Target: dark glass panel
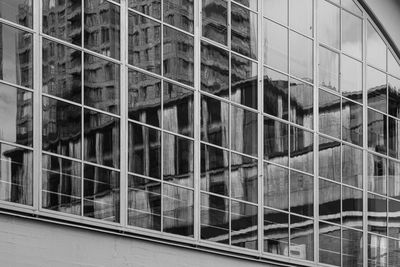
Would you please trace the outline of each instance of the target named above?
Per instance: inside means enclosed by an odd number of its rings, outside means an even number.
[[[287,211],[289,210],[289,170],[272,164],[264,163],[264,205],[267,206]]]
[[[341,230],[340,226],[338,226],[319,222],[319,263],[329,264],[335,266],[341,266]]]
[[[47,34],[57,38],[79,46],[83,45],[82,44],[82,2],[84,1],[78,0],[62,1],[46,0],[42,0],[42,30],[44,34]],[[11,1],[16,1],[14,0],[8,0]],[[21,0],[17,2],[22,2]]]
[[[363,154],[362,150],[348,145],[343,144],[342,149],[342,182],[346,184],[361,188],[363,184]]]
[[[290,40],[290,73],[295,76],[309,82],[313,82],[313,41],[301,35],[291,31],[289,36]],[[291,2],[305,2],[301,1],[297,0]]]
[[[288,77],[280,73],[264,67],[264,112],[273,116],[287,120],[288,120],[288,104],[289,90]]]
[[[202,95],[201,98],[201,139],[209,143],[228,148],[229,144],[229,104],[213,98]]]
[[[331,182],[321,179],[319,179],[319,219],[332,222],[339,224],[341,223],[341,188],[340,184],[335,183]]]
[[[97,112],[91,110],[85,109],[84,114],[84,160],[95,163],[116,168],[119,168],[120,160],[120,122],[118,118]]]
[[[201,190],[227,196],[229,195],[229,154],[227,151],[210,146],[205,145],[201,145]]]
[[[369,193],[368,196],[368,231],[383,235],[387,235],[387,199],[383,197]]]
[[[48,209],[76,215],[81,215],[81,189],[82,185],[81,172],[81,163],[53,156],[43,155],[42,158],[42,207]]]
[[[313,144],[314,142],[313,137],[313,133],[304,130],[296,127],[290,126],[290,167],[303,171],[307,172],[312,173],[314,172],[313,159],[314,152],[313,151]]]
[[[389,160],[388,163],[388,181],[387,179],[388,187],[388,196],[391,197],[395,198],[400,200],[400,163],[395,161]]]
[[[314,214],[313,210],[314,204],[314,180],[312,176],[307,175],[294,171],[290,171],[290,212],[297,213],[303,215],[312,217]]]
[[[341,60],[341,85],[340,83],[342,95],[353,100],[357,101],[361,103],[363,95],[362,84],[362,63],[349,57],[342,55]]]
[[[229,52],[223,49],[217,47],[213,45],[207,43],[203,41],[201,44],[201,90],[205,91],[224,98],[229,98]]]
[[[152,180],[136,176],[128,175],[128,224],[133,226],[160,231],[161,229],[161,183],[157,181]]]
[[[82,116],[81,118],[82,108],[65,102],[46,97],[43,97],[42,130],[42,147],[44,151],[47,151],[65,156],[81,159],[82,133]]]
[[[313,29],[313,0],[289,0],[289,13],[290,15],[289,19],[290,23],[290,27],[304,34],[308,35],[312,35]]]
[[[342,186],[342,224],[350,227],[362,229],[363,211],[363,192],[359,190],[350,187]]]
[[[194,226],[194,212],[193,208],[194,194],[192,190],[182,188],[166,184],[163,184],[163,231],[166,232],[178,235],[187,236],[193,236]]]
[[[61,98],[79,103],[81,103],[82,77],[82,53],[78,50],[73,49],[58,43],[43,39],[42,43],[43,45],[42,56],[42,89],[44,93],[50,94]]]
[[[319,137],[319,153],[318,157],[319,161],[319,176],[333,180],[339,182],[341,181],[341,143],[327,138]]]
[[[32,206],[33,202],[33,152],[25,149],[0,143],[0,200]]]
[[[193,179],[194,157],[194,146],[193,141],[188,139],[165,133],[163,135],[163,180],[180,185],[189,187],[193,187]]]
[[[257,109],[257,92],[258,94],[257,85],[258,82],[257,77],[258,70],[257,63],[253,62],[242,57],[231,54],[231,100],[240,104]]]
[[[320,46],[319,51],[319,85],[321,86],[335,91],[339,91],[339,54]]]
[[[229,200],[224,198],[206,194],[201,194],[201,212],[200,216],[201,230],[201,239],[216,242],[225,244],[229,244]]]
[[[363,267],[363,232],[357,231],[350,229],[342,228],[342,267]]]
[[[400,118],[400,80],[392,77],[393,76],[388,76],[388,91],[389,99],[388,97],[389,104],[389,108],[388,106],[389,111],[389,115],[391,115],[395,117]]]
[[[161,80],[137,71],[129,69],[128,74],[128,115],[129,119],[135,120],[144,123],[157,127],[161,127]]]
[[[388,267],[395,267],[400,266],[400,242],[399,240],[389,239],[388,250]]]
[[[235,201],[231,201],[231,245],[234,246],[241,247],[254,250],[258,250],[258,236],[257,234],[258,230],[257,215],[258,213],[257,206]]]
[[[153,0],[149,1],[137,0],[128,0],[128,7],[147,15],[148,15],[157,19],[161,19],[161,0]]]
[[[194,24],[194,6],[195,0],[163,0],[163,20],[164,22],[181,29],[189,32],[193,34]]]
[[[257,45],[258,41],[257,34],[257,14],[250,11],[236,4],[232,3],[231,6],[231,49],[234,51],[251,58],[257,59]]]
[[[384,154],[388,153],[387,152],[387,116],[381,113],[368,109],[368,147],[372,150]]]
[[[388,258],[388,239],[384,237],[376,235],[370,234],[368,234],[368,266],[371,267],[383,267],[387,266]]]
[[[367,53],[367,63],[368,63],[374,66],[378,67],[383,70],[386,70],[386,46],[383,40],[376,30],[375,29],[369,21],[367,24],[367,41],[366,45]]]
[[[224,0],[202,0],[202,32],[203,36],[210,39],[225,45],[227,44],[227,29],[228,25],[227,10],[228,3]]]
[[[32,12],[33,14],[32,5],[32,0],[2,0],[0,3],[0,18],[2,18],[24,26],[32,28],[33,21]],[[43,6],[46,6],[46,4],[49,0],[43,2]]]
[[[258,146],[258,142],[257,138],[258,132],[258,126],[257,122],[258,114],[254,112],[234,106],[231,106],[231,116],[232,120],[231,127],[231,149],[235,150],[239,152],[254,156],[257,156]]]
[[[345,11],[342,11],[342,50],[343,52],[360,59],[362,58],[362,53],[363,49],[362,47],[363,25],[363,20]],[[352,0],[342,0],[343,5],[345,1],[352,2]]]
[[[193,37],[169,27],[165,26],[163,36],[163,75],[169,78],[191,86],[193,85],[194,79],[194,41]]]
[[[128,63],[130,64],[161,75],[161,24],[145,17],[132,12],[130,12],[128,18]]]
[[[33,88],[33,38],[32,34],[6,25],[0,22],[0,79],[12,83],[30,88]]]
[[[120,59],[120,7],[107,1],[99,0],[84,0],[84,47],[95,52],[117,59]]]
[[[240,154],[231,153],[231,164],[230,169],[231,187],[231,192],[230,196],[239,200],[243,200],[249,202],[258,203],[258,161],[252,158],[239,155]]]
[[[288,125],[284,123],[278,121],[264,116],[264,159],[276,163],[283,165],[288,166],[288,158],[289,160],[288,150],[289,134]]]
[[[394,238],[400,239],[400,202],[398,201],[393,200],[389,199],[388,202],[388,235]]]
[[[161,176],[161,132],[152,128],[151,128],[134,123],[128,123],[128,171],[131,172],[159,179]]]
[[[163,128],[166,130],[188,136],[193,138],[194,122],[194,92],[192,91],[168,82],[164,82],[163,92]]]
[[[280,212],[268,209],[264,209],[264,230],[263,228],[264,237],[263,241],[264,245],[264,252],[281,255],[288,256],[289,248],[289,215],[285,213]]]
[[[318,7],[318,37],[321,42],[337,49],[340,49],[340,8],[326,1],[317,1]],[[312,14],[311,17],[312,19]]]
[[[387,112],[387,89],[386,74],[375,69],[371,67],[367,67],[367,79],[368,101],[368,106],[379,110],[383,112]]]
[[[319,92],[319,130],[320,132],[331,136],[340,139],[341,135],[341,99],[340,97],[320,89]]]
[[[282,24],[287,25],[288,23],[288,1],[276,0],[263,0],[263,15],[276,21],[281,23]]]
[[[367,166],[368,170],[368,190],[372,192],[378,193],[384,195],[386,194],[386,185],[387,165],[387,161],[385,158],[369,153],[368,154],[368,162]]]
[[[361,146],[363,145],[363,107],[356,103],[342,98],[342,140]]]
[[[20,89],[1,83],[0,84],[0,139],[6,141],[29,146],[33,146],[33,93],[26,90]]]
[[[290,79],[290,107],[289,111],[290,115],[290,121],[308,128],[313,129],[313,88],[311,85],[301,82],[298,80]]]
[[[292,215],[290,217],[290,252],[289,256],[311,261],[314,259],[314,220]]]
[[[264,38],[263,42],[264,50],[264,64],[268,65],[288,73],[288,32],[287,28],[286,28],[266,19],[263,19],[263,24]]]

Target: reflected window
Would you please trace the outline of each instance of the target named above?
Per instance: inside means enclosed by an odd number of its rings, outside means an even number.
[[[301,35],[291,31],[289,36],[290,40],[290,72],[293,75],[304,80],[313,83],[313,41]],[[303,1],[296,0],[295,2],[301,2]]]
[[[385,154],[387,153],[387,116],[378,112],[368,109],[368,145],[369,149],[373,150],[373,151]]]
[[[148,15],[157,19],[161,19],[161,0],[144,1],[140,0],[128,0],[128,7],[133,9],[144,14]]]
[[[313,133],[304,130],[296,127],[290,126],[290,167],[299,170],[304,171],[310,173],[314,173],[313,154],[314,156],[313,147],[314,142],[313,137]]]
[[[400,132],[400,121],[391,117],[388,117],[388,155],[394,158],[400,158],[400,142],[399,138]]]
[[[342,98],[342,140],[361,146],[363,145],[363,107],[360,105],[344,98]]]
[[[258,225],[257,220],[258,216],[258,211],[257,206],[235,201],[231,201],[231,245],[234,246],[241,247],[254,250],[258,250],[258,234],[257,236],[258,229]]]
[[[392,239],[388,239],[389,242],[388,247],[389,256],[388,257],[388,266],[392,267],[400,265],[400,244],[399,240]]]
[[[256,159],[248,157],[233,153],[231,153],[231,164],[230,168],[231,188],[231,197],[239,200],[243,200],[249,202],[258,203],[258,162]]]
[[[400,200],[400,163],[395,161],[389,160],[388,161],[388,181],[387,179],[388,187],[388,196],[391,197],[395,198]]]
[[[349,145],[343,144],[342,149],[342,183],[358,187],[358,188],[362,188],[363,182],[363,152],[362,150]]]
[[[313,0],[289,0],[289,11],[290,17],[289,19],[291,28],[304,34],[311,36],[313,31]]]
[[[360,59],[362,58],[362,53],[363,49],[362,47],[363,25],[363,20],[343,10],[341,14],[342,14],[342,51],[347,54]],[[342,0],[342,6],[347,2],[352,2],[352,0]]]
[[[341,266],[341,230],[340,226],[338,226],[319,222],[319,262],[321,263],[328,264],[336,266]]]
[[[376,235],[370,234],[368,234],[368,266],[372,266],[376,267],[381,266],[385,266],[387,265],[388,257],[388,239],[384,237]]]
[[[314,220],[306,218],[292,215],[290,215],[290,245],[291,249],[297,248],[302,253],[294,253],[290,255],[301,259],[312,261],[314,258]]]
[[[283,165],[288,166],[288,153],[289,133],[288,125],[284,123],[278,121],[264,116],[264,159],[276,163]]]
[[[264,205],[277,209],[288,211],[289,209],[289,170],[285,168],[275,165],[267,163],[264,163]]]
[[[202,144],[201,147],[201,190],[218,194],[226,196],[229,196],[230,189],[229,188],[229,163],[230,161],[229,156],[229,152],[215,147]]]
[[[263,41],[264,51],[264,63],[272,67],[276,68],[285,72],[288,72],[288,32],[287,28],[283,27],[278,24],[266,19],[263,19],[264,43]]]
[[[251,9],[255,11],[257,11],[257,0],[234,0],[234,1],[243,5],[250,8]]]
[[[367,63],[377,67],[381,69],[382,70],[386,70],[386,46],[382,38],[381,37],[369,21],[367,23],[367,42],[366,47],[367,51]]]
[[[319,52],[319,84],[324,87],[335,91],[339,91],[339,54],[338,54],[321,46],[320,45]]]
[[[400,202],[398,201],[393,200],[389,199],[388,202],[388,235],[395,238],[399,239],[400,235],[400,230],[399,223],[398,223],[400,219]]]
[[[21,25],[27,27],[32,28],[33,20],[32,14],[33,12],[32,4],[32,0],[3,0],[0,4],[0,10],[2,11],[0,14],[0,18],[2,18]],[[43,1],[43,6],[46,6],[47,1]]]
[[[399,106],[400,100],[400,79],[397,79],[391,76],[388,76],[388,91],[389,99],[388,97],[389,104],[389,108],[388,106],[389,111],[389,115],[391,115],[400,119],[400,104]]]
[[[298,172],[292,171],[290,173],[290,211],[294,213],[312,217],[314,214],[313,208],[314,206],[314,177]]]
[[[287,120],[288,120],[288,112],[289,90],[289,85],[287,76],[273,70],[264,67],[264,112],[273,116]]]
[[[363,71],[362,68],[362,63],[349,57],[342,55],[341,58],[341,70],[340,75],[341,79],[341,83],[340,83],[342,95],[350,99],[357,101],[361,103],[363,95],[362,84]]]
[[[387,89],[386,74],[375,69],[371,67],[367,67],[367,79],[368,101],[368,106],[374,108],[383,112],[387,112]]]
[[[231,119],[232,117],[231,126],[231,149],[243,153],[253,156],[257,156],[258,146],[258,142],[257,138],[258,132],[258,114],[254,112],[234,106],[231,106]]]
[[[341,207],[340,203],[341,199],[341,188],[340,184],[335,183],[331,182],[321,179],[319,179],[319,219],[332,222],[339,224],[341,223]]]
[[[268,209],[264,209],[264,230],[263,228],[264,237],[263,241],[264,245],[264,252],[281,255],[288,256],[289,248],[289,216],[288,214]]]
[[[342,266],[363,266],[363,233],[359,231],[354,230],[345,228],[342,228]]]
[[[383,235],[387,235],[387,199],[373,194],[368,194],[368,231]]]
[[[367,164],[368,172],[368,190],[372,192],[378,193],[384,195],[386,194],[386,178],[387,166],[386,159],[382,157],[369,153],[368,154],[368,166]]]
[[[349,226],[355,228],[362,229],[363,215],[363,191],[355,189],[350,187],[342,186],[342,225]]]
[[[341,99],[340,97],[320,89],[319,92],[319,130],[320,132],[340,139],[341,135]]]
[[[334,5],[328,2],[323,0],[324,1],[317,1],[318,5],[318,36],[320,41],[325,44],[340,50],[340,9]]]
[[[313,97],[314,95],[313,86],[295,79],[290,79],[290,106],[289,111],[290,115],[290,121],[305,127],[312,129],[313,127]]]
[[[191,0],[163,0],[163,20],[164,22],[181,29],[189,32],[193,34],[194,22],[194,3],[197,1]]]
[[[227,43],[227,36],[228,20],[227,15],[228,3],[224,0],[202,0],[202,32],[203,36],[212,40],[220,43],[226,45]]]
[[[333,180],[339,182],[341,181],[341,143],[328,138],[320,137],[319,140],[319,153],[318,157],[319,161],[319,176]]]

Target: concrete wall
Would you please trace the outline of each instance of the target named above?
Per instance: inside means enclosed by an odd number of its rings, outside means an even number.
[[[222,266],[237,267],[241,266],[258,267],[268,267],[268,264],[217,255],[209,253],[171,246],[98,232],[28,219],[0,214],[0,267],[7,267],[96,267],[100,266],[109,267],[131,267],[150,266],[175,267],[188,266],[193,267],[208,266]]]

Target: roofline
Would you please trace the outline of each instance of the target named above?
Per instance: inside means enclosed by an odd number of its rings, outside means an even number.
[[[393,40],[390,35],[385,28],[376,15],[370,7],[366,2],[365,0],[357,0],[357,1],[363,8],[378,28],[387,42],[390,46],[397,57],[397,59],[400,59],[400,52],[399,48]]]

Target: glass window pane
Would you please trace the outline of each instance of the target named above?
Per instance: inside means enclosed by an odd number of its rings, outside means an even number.
[[[287,120],[288,120],[288,106],[289,88],[288,77],[280,73],[264,67],[264,112],[273,116]]]
[[[120,69],[119,65],[110,61],[104,60],[98,57],[85,54],[84,57],[84,104],[88,106],[119,115],[120,109]]]
[[[387,235],[387,199],[373,194],[368,194],[368,231],[374,232],[383,235]]]
[[[375,154],[368,153],[368,166],[367,164],[368,172],[368,190],[372,192],[378,193],[384,195],[386,194],[386,174],[387,166],[386,159],[382,157],[374,155]]]
[[[389,117],[388,118],[388,131],[389,129],[388,136],[388,152],[389,156],[396,158],[400,158],[400,142],[399,138],[400,132],[400,121],[396,119]]]
[[[229,153],[224,150],[202,144],[201,147],[201,190],[227,196],[229,195]]]
[[[257,110],[257,92],[258,94],[257,85],[258,81],[257,78],[258,68],[258,64],[246,59],[242,57],[231,54],[231,100],[237,103],[251,107]]]
[[[161,19],[161,0],[144,1],[140,0],[128,0],[128,7],[157,19]]]
[[[276,163],[283,165],[288,166],[288,152],[289,134],[288,125],[284,123],[278,121],[264,116],[264,159]]]
[[[342,98],[342,140],[361,146],[363,145],[363,107],[356,103]]]
[[[82,79],[82,53],[78,50],[73,49],[58,43],[43,39],[42,40],[43,47],[42,54],[43,52],[42,65],[42,89],[44,93],[50,94],[61,98],[79,103],[81,103]]]
[[[43,150],[62,155],[79,159],[81,158],[82,135],[82,116],[81,118],[82,111],[81,107],[69,104],[65,102],[46,97],[43,97],[42,130],[42,146]]]
[[[371,67],[367,67],[367,79],[368,101],[368,105],[373,108],[377,109],[383,112],[387,112],[387,88],[386,77],[385,73],[379,71]]]
[[[290,31],[290,73],[295,76],[309,82],[313,82],[313,41],[299,34]],[[302,1],[296,0],[295,2],[304,2]],[[301,18],[304,19],[304,17]]]
[[[342,149],[342,183],[362,188],[363,182],[363,154],[362,150],[348,145],[343,144]]]
[[[369,21],[367,24],[367,42],[366,46],[367,50],[367,63],[368,63],[374,66],[378,67],[383,70],[386,70],[386,46],[383,40],[375,29]]]
[[[31,88],[33,87],[33,53],[32,34],[6,25],[2,23],[0,23],[0,79],[19,85]]]
[[[320,45],[319,52],[319,84],[324,87],[335,91],[339,91],[339,54],[331,51],[321,46]]]
[[[127,213],[128,219],[128,224],[133,226],[160,231],[161,229],[161,183],[157,181],[152,180],[136,176],[128,175],[128,209]]]
[[[288,211],[289,209],[289,170],[272,164],[264,163],[264,205],[277,209]]]
[[[288,32],[287,28],[281,26],[267,19],[263,19],[264,43],[264,64],[268,65],[288,73]]]
[[[264,245],[264,252],[281,255],[288,256],[289,248],[289,218],[288,214],[268,209],[264,209],[264,230],[263,228],[264,237],[263,241]]]
[[[227,31],[228,25],[227,19],[228,21],[227,14],[227,2],[224,0],[202,0],[202,32],[203,36],[212,40],[220,43],[226,45],[227,43]]]
[[[231,6],[231,49],[234,51],[251,58],[257,59],[257,45],[258,41],[257,36],[257,14],[250,11],[236,4],[232,3]]]
[[[85,0],[84,5],[84,47],[95,52],[117,59],[120,59],[120,7],[107,1],[97,2],[89,0]]]
[[[372,150],[380,153],[387,154],[387,116],[375,111],[368,109],[368,147]]]
[[[307,175],[294,171],[290,171],[290,212],[297,213],[303,215],[312,217],[314,214],[313,210],[314,204],[314,180],[312,176]]]
[[[387,265],[388,251],[388,242],[387,238],[381,236],[370,234],[368,234],[368,266],[373,267],[383,267]]]
[[[129,119],[135,120],[144,123],[157,127],[161,127],[161,80],[137,71],[129,69],[128,72],[128,115]]]
[[[359,18],[345,11],[342,11],[342,50],[343,52],[360,59],[362,58],[362,50],[363,52],[362,43],[362,38],[363,34],[362,19]],[[346,0],[347,2],[352,1],[350,0]],[[342,0],[342,5],[343,3],[344,0]]]
[[[342,224],[348,226],[355,228],[362,229],[363,215],[363,191],[344,186],[342,186]]]
[[[319,161],[319,176],[330,179],[335,181],[340,182],[341,178],[341,143],[327,138],[319,137],[319,153],[318,157]]]
[[[256,250],[258,249],[258,236],[257,234],[258,230],[257,215],[258,213],[257,206],[247,204],[240,202],[235,201],[231,201],[231,245],[244,248]]]
[[[340,97],[320,89],[319,92],[319,130],[320,132],[340,139],[341,135],[341,114],[340,109],[341,99]]]
[[[231,153],[231,164],[230,169],[231,187],[231,197],[239,200],[243,200],[249,202],[258,203],[258,161],[252,158],[233,153]]]
[[[341,231],[340,226],[333,225],[324,223],[319,223],[319,262],[321,263],[328,264],[336,266],[341,266]]]
[[[353,0],[341,0],[342,7],[343,7],[351,11],[356,14],[361,16],[362,15],[362,11],[361,10],[356,4]]]
[[[234,0],[234,1],[252,9],[255,11],[257,11],[257,0]]]
[[[120,122],[118,118],[97,112],[91,110],[85,109],[84,114],[84,160],[95,163],[116,168],[119,168],[120,158]]]
[[[314,220],[292,215],[290,217],[290,246],[291,252],[289,256],[293,256],[302,259],[312,261],[314,258]]]
[[[70,214],[81,215],[81,189],[82,185],[81,170],[81,164],[82,163],[48,155],[42,155],[42,207],[48,209]]]
[[[57,38],[79,46],[83,45],[82,44],[82,1],[62,1],[42,0],[42,30],[44,34],[47,34]],[[20,0],[17,2],[21,2],[24,0]],[[16,1],[14,0],[8,0],[11,1]]]
[[[388,261],[388,267],[393,267],[400,266],[400,242],[399,240],[389,239],[388,250],[389,250]]]
[[[391,197],[395,198],[400,200],[400,163],[390,160],[388,162],[388,182],[387,180],[388,186],[388,196]]]
[[[341,223],[341,208],[340,204],[341,198],[341,188],[340,184],[335,183],[331,182],[321,179],[319,179],[319,216],[320,220],[323,220],[333,222],[339,224]]]
[[[147,127],[134,123],[128,123],[128,171],[131,172],[159,179],[161,176],[161,132],[152,128]]]
[[[279,0],[263,0],[263,15],[280,23],[286,25],[288,24],[288,1],[286,0],[285,1]]]
[[[290,27],[304,34],[311,36],[313,31],[313,0],[289,0],[289,12],[290,16],[289,19],[290,23]]]
[[[163,20],[164,22],[181,29],[189,32],[193,34],[194,22],[194,4],[195,0],[163,0]]]
[[[33,93],[28,91],[0,83],[0,140],[2,140],[28,146],[33,146]]]
[[[400,227],[399,223],[400,219],[400,202],[389,199],[388,202],[388,235],[395,238],[400,239]]]
[[[318,5],[318,33],[319,41],[330,46],[335,48],[340,49],[340,9],[334,5],[326,1],[317,1]]]
[[[154,73],[161,74],[161,24],[145,17],[132,12],[130,12],[128,18],[128,63]]]
[[[194,152],[194,148],[193,141],[188,139],[165,133],[163,135],[163,180],[180,185],[189,187],[193,187],[193,172]]]
[[[224,198],[219,197],[201,193],[201,212],[200,216],[201,224],[201,239],[216,242],[225,244],[229,244],[229,200]]]
[[[355,100],[361,103],[363,95],[362,84],[362,63],[344,55],[342,55],[341,60],[341,84],[340,84],[342,95],[353,100]]]
[[[399,106],[400,100],[400,80],[392,77],[393,76],[388,76],[388,84],[389,104],[389,108],[388,106],[389,111],[389,115],[391,115],[400,119],[400,104]]]
[[[0,200],[10,202],[33,206],[33,152],[29,150],[18,147],[12,146],[6,144],[0,143]]]
[[[307,172],[312,173],[314,172],[313,167],[314,169],[313,162],[313,144],[314,142],[313,137],[313,133],[304,130],[296,127],[290,126],[290,167],[303,171]]]
[[[119,172],[113,171],[107,169],[85,164],[84,167],[84,216],[103,220],[113,222],[119,222],[120,208],[120,176]]]
[[[388,51],[388,70],[389,74],[391,74],[395,76],[400,78],[400,64],[397,60],[392,52]]]
[[[347,267],[363,267],[363,232],[357,231],[350,229],[342,228],[342,266]]]
[[[290,121],[308,128],[313,129],[313,86],[302,82],[298,80],[290,79]]]
[[[258,142],[257,138],[258,132],[258,114],[254,112],[234,106],[231,106],[231,116],[232,120],[231,127],[231,149],[235,150],[239,152],[254,156],[257,156],[258,146]]]
[[[163,184],[163,231],[166,232],[178,235],[187,236],[193,236],[194,225],[193,220],[193,213],[194,215],[193,205],[194,195],[192,190],[182,188],[166,184]]]
[[[0,10],[3,12],[0,12],[0,18],[2,18],[21,25],[32,28],[33,21],[32,14],[33,13],[32,6],[32,0],[2,0],[0,3]],[[43,6],[46,6],[47,1],[43,1]]]
[[[164,28],[163,49],[163,73],[166,77],[180,82],[188,85],[193,86],[194,76],[194,41],[193,37],[169,27],[165,26]]]

